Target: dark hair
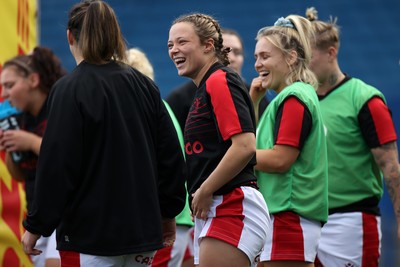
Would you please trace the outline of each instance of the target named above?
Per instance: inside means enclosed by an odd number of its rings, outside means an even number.
[[[187,15],[183,15],[179,17],[173,21],[173,25],[180,22],[188,22],[192,24],[196,33],[199,37],[201,43],[205,42],[210,38],[214,40],[215,55],[222,64],[226,66],[230,64],[229,63],[228,54],[231,48],[223,48],[223,40],[222,36],[221,29],[218,22],[212,17],[208,15],[199,13],[194,13]]]
[[[241,44],[243,51],[244,49],[244,43],[242,38],[238,32],[232,29],[228,28],[225,28],[221,29],[222,34],[226,34],[236,36],[239,40]]]
[[[71,9],[69,13],[68,28],[71,32],[81,51],[83,58],[90,63],[101,64],[113,59],[122,61],[126,60],[126,45],[118,23],[117,18],[112,8],[105,2],[98,0],[94,0],[90,1],[86,0],[74,5]]]
[[[37,46],[39,47],[35,47],[31,54],[27,55],[20,55],[13,58],[5,62],[2,69],[13,66],[19,74],[25,77],[32,73],[38,73],[40,80],[39,86],[41,91],[47,94],[49,94],[50,91],[55,82],[64,75],[66,74],[66,71],[62,68],[60,59],[55,55],[51,49],[45,47],[41,47]]]

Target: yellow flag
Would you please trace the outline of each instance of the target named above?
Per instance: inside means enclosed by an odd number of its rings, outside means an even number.
[[[4,153],[2,153],[0,159],[0,267],[14,266],[19,267],[33,267],[31,260],[23,251],[21,242],[21,238],[24,231],[22,225],[22,221],[26,213],[26,201],[22,183],[16,182],[10,175],[4,162]],[[25,54],[30,52],[37,44],[37,37],[38,33],[37,26],[37,15],[38,11],[37,0],[2,0],[0,11],[0,31],[2,35],[2,39],[0,42],[0,71],[3,63],[7,60],[19,54]]]

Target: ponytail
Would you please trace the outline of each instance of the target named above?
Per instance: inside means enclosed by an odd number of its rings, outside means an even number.
[[[77,43],[84,59],[89,62],[95,64],[100,64],[112,60],[126,61],[126,45],[119,26],[116,15],[111,7],[103,1],[96,0],[94,1],[85,1],[75,5],[70,9],[68,27]]]

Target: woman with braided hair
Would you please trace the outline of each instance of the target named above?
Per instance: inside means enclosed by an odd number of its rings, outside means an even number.
[[[204,14],[196,13],[181,16],[174,21],[170,29],[168,43],[169,55],[176,66],[179,75],[190,78],[197,85],[196,93],[186,121],[184,133],[185,151],[188,170],[188,188],[192,213],[195,224],[194,250],[196,266],[251,266],[261,250],[266,239],[269,225],[268,209],[265,202],[257,188],[256,178],[253,172],[255,161],[255,117],[250,97],[242,80],[236,72],[225,66],[229,64],[228,55],[229,49],[223,49],[220,25],[213,17]]]

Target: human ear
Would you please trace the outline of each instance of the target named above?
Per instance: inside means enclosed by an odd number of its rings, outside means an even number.
[[[337,57],[337,50],[334,46],[330,46],[328,49],[328,54],[330,62],[331,61],[336,59]]]
[[[289,65],[290,66],[291,66],[297,62],[298,56],[297,51],[293,50],[292,49],[289,53],[287,61]]]
[[[36,88],[39,87],[40,83],[40,78],[39,73],[34,72],[34,73],[29,74],[28,78],[29,82],[32,87],[32,88]]]
[[[207,53],[208,53],[215,50],[214,44],[214,40],[211,38],[209,38],[205,43],[205,47],[204,52]]]
[[[72,33],[68,28],[67,33],[67,37],[69,45],[72,46],[74,44],[75,40],[72,34]]]

